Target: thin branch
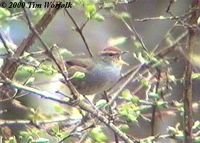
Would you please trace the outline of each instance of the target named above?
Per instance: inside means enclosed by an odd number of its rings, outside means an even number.
[[[186,60],[186,64],[184,76],[184,88],[183,92],[184,110],[184,123],[185,143],[192,143],[192,127],[193,123],[192,110],[192,69],[193,71],[192,64],[189,62],[191,61]],[[193,34],[191,33],[194,33],[190,30],[187,40],[187,45],[186,49],[188,54],[191,52],[191,39]]]
[[[47,44],[43,41],[41,37],[37,31],[33,26],[29,18],[27,13],[26,8],[23,8],[25,16],[28,22],[28,25],[31,31],[36,35],[40,42],[43,46],[47,53],[47,54],[53,61],[56,65],[59,70],[59,71],[62,75],[64,77],[65,81],[67,84],[67,85],[71,91],[73,96],[74,100],[78,99],[80,96],[78,92],[72,84],[70,80],[68,80],[68,76],[67,76],[68,74],[66,70],[66,68],[63,63],[61,65],[58,61],[54,56]],[[20,0],[22,1],[24,0]]]
[[[0,119],[0,126],[10,125],[14,125],[18,124],[19,125],[24,124],[22,125],[26,124],[24,125],[30,124],[34,124],[38,126],[42,125],[46,124],[44,125],[57,123],[64,122],[68,122],[69,120],[69,118],[62,118],[56,117],[56,119],[46,120],[38,121],[34,121],[34,122],[31,120],[8,120]]]
[[[92,114],[93,115],[99,120],[103,123],[113,131],[122,139],[127,143],[139,143],[139,140],[132,137],[131,138],[131,139],[125,134],[121,131],[112,123],[102,115],[101,114],[99,111],[95,111],[88,106],[89,105],[82,103],[84,102],[80,102],[79,105],[80,108]]]
[[[49,24],[53,19],[56,14],[59,10],[60,9],[54,8],[49,8],[47,11],[36,25],[35,28],[39,32],[37,33],[42,34],[44,30],[48,27]],[[13,57],[17,58],[23,55],[25,51],[29,49],[36,39],[37,38],[34,32],[31,31],[29,35],[25,38],[15,52],[13,56]],[[12,79],[19,65],[16,60],[7,60],[4,64],[2,71],[8,78]]]
[[[161,16],[163,15],[156,17],[149,17],[138,19],[139,18],[134,19],[134,21],[139,22],[143,22],[151,20],[175,20],[182,19],[189,16],[195,11],[198,9],[192,9],[190,10],[184,14],[179,16],[173,16],[175,15],[171,16]]]
[[[155,132],[154,127],[155,129],[155,121],[156,117],[157,103],[156,104],[157,100],[156,98],[153,102],[152,108],[152,112],[151,125],[151,136],[154,136]],[[156,92],[155,90],[156,94],[158,94],[159,87],[160,85],[161,73],[160,69],[157,69],[157,77],[156,88]]]
[[[8,54],[11,55],[13,54],[13,52],[8,46],[6,43],[6,41],[3,37],[1,33],[0,34],[0,38]]]
[[[198,25],[194,24],[190,23],[192,24],[189,24],[184,21],[180,18],[175,19],[179,22],[177,23],[179,23],[183,26],[187,28],[194,29],[192,28],[199,30],[200,32],[200,29]],[[169,4],[166,10],[166,14],[167,12],[170,16],[175,17],[176,17],[171,11],[171,9],[170,11],[171,7],[175,1],[176,0],[170,0]],[[196,11],[192,11],[191,14],[192,14]]]
[[[83,27],[83,25],[81,29],[74,19],[67,9],[66,8],[64,9],[67,14],[68,15],[75,26],[76,28],[76,30],[80,35],[83,41],[90,56],[91,57],[93,57],[92,51],[90,49],[83,34],[83,30],[82,32]]]
[[[114,87],[108,91],[108,96],[111,97],[113,98],[109,101],[109,103],[110,107],[111,106],[117,98],[119,94],[125,87],[131,80],[132,82],[132,80],[140,70],[142,67],[142,66],[141,64],[138,68],[136,65],[136,68],[131,69],[128,73],[121,78],[120,79]]]
[[[174,44],[172,44],[168,46],[163,48],[163,49],[156,53],[157,56],[159,57],[163,57],[169,53],[175,50],[176,49],[175,46],[188,35],[188,30],[186,31],[179,36],[173,43]]]
[[[114,131],[121,139],[128,143],[136,143],[140,142],[138,140],[133,138],[133,141],[126,136],[126,134],[125,134],[112,123],[103,116],[101,112],[93,109],[87,104],[83,102],[85,101],[81,101],[77,103],[78,107],[85,111],[92,114],[93,115],[99,120],[104,123],[107,127]],[[12,87],[22,90],[32,93],[33,93],[37,96],[41,96],[39,97],[46,99],[62,104],[68,105],[73,107],[74,105],[73,103],[66,101],[65,101],[62,99],[56,98],[56,96],[54,96],[47,92],[38,90],[33,88],[22,85],[12,81],[5,76],[1,71],[0,74],[0,75],[5,82]]]
[[[130,26],[122,17],[122,21],[131,33],[135,36],[136,36],[136,37],[139,41],[141,43],[142,47],[144,50],[144,51],[148,52],[148,50],[142,38],[136,30],[134,26],[132,25]]]
[[[109,113],[110,117],[109,115],[111,122],[112,120],[113,124],[115,124],[114,119],[113,110],[112,112],[112,108],[109,104],[108,106],[109,110]],[[104,96],[108,105],[109,102],[109,99],[106,91],[104,92]],[[113,134],[114,132],[115,143],[119,143],[119,140],[117,135],[114,131]]]

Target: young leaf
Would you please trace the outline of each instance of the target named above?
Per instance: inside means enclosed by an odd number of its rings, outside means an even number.
[[[108,138],[106,136],[103,132],[101,128],[99,127],[97,127],[93,129],[91,133],[91,136],[94,141],[98,143],[102,143],[107,142]]]
[[[59,51],[60,55],[64,58],[62,59],[66,59],[73,56],[72,52],[68,50],[63,48],[59,48]]]
[[[99,22],[101,22],[105,20],[105,19],[101,14],[97,13],[94,15],[94,19]]]
[[[130,101],[132,99],[132,95],[130,91],[131,90],[125,89],[122,93],[123,100],[124,99]]]
[[[43,138],[39,138],[39,139],[32,141],[32,143],[49,143],[49,139]]]
[[[73,78],[79,80],[83,80],[85,77],[85,73],[77,71],[78,72],[75,72],[71,78]]]
[[[126,42],[127,38],[123,36],[119,37],[113,38],[109,40],[109,44],[113,46],[120,45]]]
[[[96,107],[99,109],[105,109],[108,105],[106,101],[107,100],[100,99],[102,100],[100,100],[96,103]]]
[[[96,12],[96,8],[95,4],[90,4],[86,6],[86,9],[85,14],[87,18],[92,19],[92,18],[95,14]]]
[[[5,19],[11,15],[10,11],[6,10],[8,9],[2,8],[0,6],[0,20],[1,20]]]

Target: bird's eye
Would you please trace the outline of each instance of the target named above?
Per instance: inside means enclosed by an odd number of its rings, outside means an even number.
[[[112,53],[108,53],[108,56],[112,57],[116,55]]]
[[[110,54],[107,55],[112,56],[114,55],[110,53]]]

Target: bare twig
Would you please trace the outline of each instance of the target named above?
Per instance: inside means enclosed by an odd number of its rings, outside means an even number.
[[[85,22],[84,22],[80,28],[81,31],[83,31],[83,30],[86,25],[90,20],[88,17]],[[90,16],[92,17],[104,7],[100,6],[99,6],[95,13],[94,13]],[[74,20],[74,22],[75,22],[75,21]],[[77,24],[77,26],[78,26],[78,25]]]
[[[184,79],[185,79],[183,95],[184,105],[184,118],[185,130],[184,128],[185,136],[185,143],[192,143],[192,127],[193,123],[192,112],[192,63],[191,65],[190,61],[186,60],[186,65]],[[192,35],[191,30],[189,36],[188,34],[187,47],[186,47],[189,54],[191,50],[191,37]]]
[[[64,9],[65,11],[72,21],[76,28],[76,30],[80,35],[83,41],[90,56],[91,57],[93,57],[93,55],[89,47],[83,34],[83,31],[82,30],[85,25],[81,27],[79,27],[79,26],[71,15],[67,9]]]
[[[82,101],[81,101],[77,103],[77,104],[81,109],[86,111],[86,112],[90,113],[96,117],[96,118],[102,122],[109,128],[115,132],[121,139],[128,143],[136,143],[140,142],[138,140],[133,138],[133,141],[130,139],[112,123],[110,123],[110,121],[103,116],[101,112],[93,109],[87,104]],[[33,93],[37,96],[40,96],[42,98],[57,102],[58,103],[72,106],[73,108],[74,104],[73,103],[66,101],[65,101],[62,99],[56,98],[56,96],[54,96],[47,92],[38,90],[33,88],[22,85],[12,81],[5,76],[1,71],[0,74],[0,75],[5,82],[12,87],[22,90],[32,93]]]
[[[110,119],[113,123],[114,124],[115,124],[114,119],[113,110],[112,112],[112,108],[109,104],[108,106],[109,110]],[[104,92],[104,96],[108,105],[109,102],[109,99],[106,91]],[[115,143],[119,143],[118,137],[116,133],[114,132]]]
[[[131,33],[135,36],[136,36],[136,37],[139,41],[141,43],[142,47],[144,50],[144,51],[148,52],[148,50],[142,38],[136,30],[132,24],[131,26],[125,21],[127,20],[122,19],[122,21]]]
[[[200,32],[200,29],[198,25],[190,23],[190,24],[187,23],[180,18],[175,19],[179,22],[177,23],[179,23],[183,26],[187,28],[194,29],[192,28],[199,30]],[[175,1],[176,0],[170,0],[169,4],[166,10],[167,13],[171,15],[169,16],[176,17],[171,11],[171,9],[170,11],[171,7]],[[191,14],[195,12],[196,11],[191,11]]]
[[[109,103],[110,107],[111,106],[117,98],[119,94],[125,87],[131,80],[132,82],[132,80],[135,76],[140,70],[142,68],[141,64],[139,67],[137,66],[132,69],[125,75],[121,78],[120,79],[114,87],[112,87],[108,93],[108,96],[111,97],[113,98],[109,101]]]
[[[46,29],[48,25],[52,20],[56,14],[59,10],[60,9],[54,8],[49,8],[48,10],[36,25],[35,28],[39,32],[37,33],[42,34],[45,29]],[[17,49],[14,54],[13,57],[17,58],[23,55],[23,54],[34,42],[36,38],[36,36],[34,32],[31,32],[27,37],[27,38],[23,40],[23,41]],[[19,64],[15,63],[17,62],[13,60],[7,60],[4,65],[2,71],[8,78],[12,79],[19,65]]]
[[[155,126],[155,120],[157,107],[156,98],[153,102],[152,108],[152,112],[151,125],[151,136],[154,136],[155,132],[154,130]],[[157,69],[157,78],[156,87],[156,91],[154,92],[158,93],[159,88],[160,84],[161,73],[160,69]]]
[[[13,52],[8,46],[6,43],[6,41],[3,37],[1,33],[0,34],[0,38],[4,46],[7,51],[8,54],[11,55],[13,54]]]
[[[45,49],[47,53],[47,54],[53,61],[56,65],[60,72],[64,78],[68,86],[72,93],[74,100],[78,99],[80,96],[78,92],[75,88],[70,81],[67,76],[68,74],[66,70],[66,68],[63,63],[63,65],[60,65],[60,64],[57,59],[56,59],[48,46],[42,39],[37,31],[33,26],[29,18],[27,13],[26,8],[23,8],[25,16],[28,22],[29,27],[32,32],[35,33],[35,34]],[[22,1],[24,0],[20,0]]]
[[[33,121],[31,120],[6,120],[0,119],[0,126],[11,125],[15,125],[15,124],[19,125],[26,124],[24,125],[31,124],[33,123]],[[60,118],[58,117],[55,119],[48,120],[38,121],[34,121],[34,123],[35,124],[38,126],[41,125],[46,124],[44,125],[57,123],[64,122],[68,122],[69,120],[69,118],[62,118],[64,117]]]

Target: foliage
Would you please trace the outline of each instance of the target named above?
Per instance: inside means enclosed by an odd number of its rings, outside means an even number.
[[[71,85],[70,79],[75,79],[79,81],[86,79],[86,73],[77,71],[69,78],[64,60],[74,58],[75,54],[64,47],[46,44],[42,33],[38,35],[27,21],[26,16],[28,15],[33,25],[38,25],[38,21],[42,18],[47,10],[34,8],[29,9],[28,13],[24,13],[23,9],[12,9],[0,7],[0,30],[3,40],[1,38],[0,49],[1,70],[0,88],[13,86],[17,92],[9,98],[3,99],[4,95],[0,95],[2,99],[0,102],[11,101],[21,108],[25,109],[29,114],[21,119],[8,120],[4,123],[2,118],[0,124],[2,125],[17,124],[21,123],[23,129],[13,135],[7,137],[2,128],[2,136],[8,139],[4,143],[35,143],[66,142],[74,142],[79,141],[103,143],[120,140],[125,140],[124,136],[133,140],[135,135],[130,132],[136,128],[142,128],[143,122],[148,123],[151,127],[151,132],[152,136],[143,137],[139,143],[149,143],[164,139],[172,139],[181,142],[186,141],[187,134],[185,133],[187,128],[186,120],[190,118],[188,114],[186,117],[186,110],[193,113],[193,107],[191,104],[191,109],[187,107],[187,103],[184,99],[188,93],[192,92],[192,88],[185,92],[190,87],[185,87],[188,82],[191,83],[200,79],[200,75],[198,71],[188,72],[192,79],[186,80],[187,74],[181,76],[174,74],[173,65],[176,61],[173,54],[169,56],[168,52],[175,51],[176,46],[184,46],[189,44],[185,42],[181,43],[172,40],[166,36],[165,39],[169,44],[169,51],[164,50],[158,51],[160,45],[155,47],[155,50],[150,51],[146,46],[142,36],[140,36],[134,26],[134,16],[122,7],[130,3],[130,1],[124,0],[119,1],[113,0],[72,0],[74,11],[83,16],[83,21],[77,24],[75,16],[68,14],[68,15],[75,27],[73,30],[79,33],[87,49],[91,49],[87,42],[84,29],[90,22],[99,22],[100,25],[111,17],[116,20],[120,21],[127,29],[130,36],[119,35],[111,37],[107,44],[114,46],[125,46],[129,45],[131,56],[131,60],[137,60],[139,66],[135,70],[132,65],[128,67],[132,71],[124,75],[121,79],[126,78],[131,73],[135,72],[134,77],[130,80],[128,85],[124,87],[123,83],[114,88],[118,92],[117,96],[109,90],[102,93],[102,98],[96,102],[94,97],[82,95],[80,99],[75,97],[76,90],[72,83],[72,87],[65,91],[56,89],[57,83],[49,89],[49,87],[42,88],[38,83],[45,79],[52,79],[58,74],[62,75],[62,78],[57,78],[55,82],[59,82],[65,87]],[[33,47],[26,50],[19,54],[20,44],[16,44],[12,40],[12,36],[5,34],[9,33],[10,23],[8,23],[13,20],[20,21],[27,24],[32,35],[27,40],[24,36],[24,41],[29,40],[35,36],[37,40],[29,41],[27,47],[34,45]],[[191,15],[187,13],[181,16],[173,16],[169,17],[161,16],[143,19],[138,19],[138,21],[155,20],[177,20],[178,24],[189,30],[199,26],[199,17],[197,20],[197,25],[188,23],[185,19],[189,19]],[[177,121],[175,125],[167,125],[166,132],[156,134],[154,131],[156,121],[162,121],[166,114],[173,113],[181,116],[181,122]],[[195,53],[189,54],[184,54],[184,50],[180,49],[183,54],[187,65],[199,67],[199,55]],[[12,80],[4,77],[2,72],[6,65],[11,63],[19,64]],[[193,142],[200,143],[200,122],[197,117],[191,127]],[[179,86],[184,87],[183,91],[184,95],[180,101],[176,100],[178,95],[174,95],[174,90]],[[45,108],[49,105],[48,109],[43,112],[38,105],[44,106]],[[87,107],[79,105],[83,102],[86,103]],[[191,41],[199,47],[198,41]],[[32,98],[39,103],[32,103]],[[24,100],[29,100],[29,102],[23,104]],[[13,64],[8,69],[12,70]],[[20,98],[20,102],[14,102]],[[41,98],[34,95],[39,94]],[[63,10],[67,14],[67,9]],[[88,30],[93,30],[88,26]],[[41,43],[34,44],[35,41]],[[16,87],[16,83],[21,87]],[[110,136],[114,133],[115,137]],[[1,114],[8,111],[2,111]],[[89,114],[94,111],[93,115]],[[47,49],[43,48],[47,45]],[[30,98],[26,95],[32,96]]]

